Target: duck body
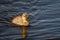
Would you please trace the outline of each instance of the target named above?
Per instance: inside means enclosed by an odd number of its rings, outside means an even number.
[[[23,13],[22,16],[15,16],[17,17],[13,18],[12,23],[20,26],[28,26],[29,25],[28,18],[28,14],[27,13]]]

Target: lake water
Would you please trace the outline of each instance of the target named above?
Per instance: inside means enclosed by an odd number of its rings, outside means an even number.
[[[21,37],[21,28],[19,27],[15,27],[11,22],[12,18],[15,16],[20,15],[24,12],[28,12],[29,16],[30,25],[31,25],[28,29],[28,31],[27,29],[28,35],[27,40],[44,40],[48,39],[59,38],[60,36],[60,0],[0,0],[0,40],[12,40],[21,39],[22,40]]]

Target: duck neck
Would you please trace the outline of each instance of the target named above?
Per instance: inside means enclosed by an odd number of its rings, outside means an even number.
[[[26,17],[21,16],[23,17],[22,18],[23,22],[26,22]]]

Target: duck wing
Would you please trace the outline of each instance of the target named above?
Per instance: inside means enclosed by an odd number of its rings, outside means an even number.
[[[12,23],[18,25],[23,25],[23,21],[21,16],[18,16],[12,19]]]

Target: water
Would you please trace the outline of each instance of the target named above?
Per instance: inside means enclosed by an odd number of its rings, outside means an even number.
[[[44,40],[48,39],[59,38],[60,36],[60,0],[1,0],[0,3],[0,40],[10,40],[21,39],[21,28],[20,27],[16,27],[13,25],[12,25],[11,21],[14,16],[20,15],[24,12],[28,12],[29,16],[30,25],[32,25],[28,28],[27,32],[28,30],[28,36],[27,40],[31,39],[32,40]]]

